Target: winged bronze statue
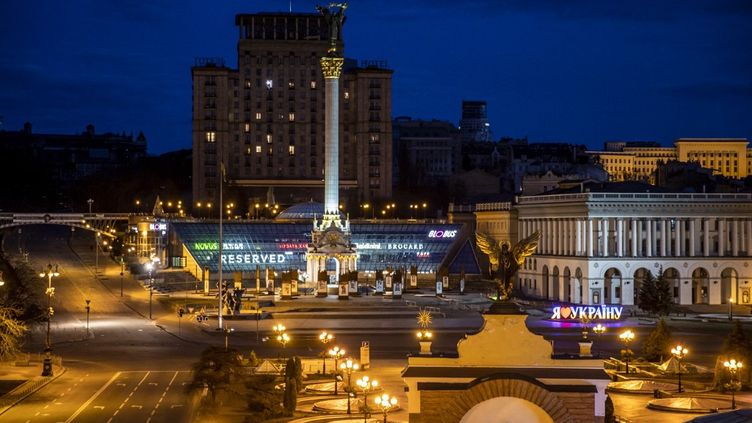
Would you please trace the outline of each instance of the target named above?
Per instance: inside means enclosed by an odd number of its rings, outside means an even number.
[[[540,241],[540,231],[535,231],[534,233],[520,241],[512,247],[508,241],[498,241],[489,235],[478,232],[476,234],[476,243],[481,252],[487,255],[489,260],[489,274],[497,282],[497,299],[500,301],[507,301],[511,296],[513,285],[513,279],[518,270],[524,263],[525,259],[534,253]]]

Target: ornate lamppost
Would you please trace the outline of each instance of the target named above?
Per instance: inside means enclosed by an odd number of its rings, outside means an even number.
[[[349,358],[339,366],[347,375],[347,386],[346,390],[347,394],[347,415],[351,414],[351,399],[352,395],[351,376],[352,372],[359,370],[359,364],[352,361],[353,360]]]
[[[740,384],[736,379],[736,375],[742,367],[742,362],[738,362],[734,359],[732,359],[724,362],[724,366],[730,375],[730,380],[728,384],[731,391],[732,397],[732,401],[731,408],[736,410],[735,392]]]
[[[678,365],[677,375],[678,377],[678,392],[681,393],[682,391],[681,375],[682,373],[682,361],[688,353],[688,349],[682,345],[678,345],[671,350],[672,355],[677,359]]]
[[[333,358],[335,362],[334,381],[335,381],[334,388],[334,395],[338,395],[338,386],[337,382],[338,370],[338,361],[345,355],[345,350],[337,346],[335,346],[328,351],[329,355]]]
[[[319,335],[319,340],[324,346],[324,350],[322,354],[323,359],[322,360],[322,375],[326,373],[326,354],[327,356],[326,345],[327,343],[334,339],[334,335],[323,330]]]
[[[45,347],[45,357],[43,363],[43,369],[42,376],[53,376],[53,371],[51,359],[51,352],[52,352],[50,335],[51,327],[51,319],[54,313],[51,303],[52,296],[54,295],[54,287],[52,287],[52,278],[60,276],[57,265],[54,266],[48,263],[47,269],[38,275],[42,278],[47,278],[48,282],[48,286],[45,292],[47,296],[47,325]]]
[[[622,355],[625,359],[626,365],[625,370],[626,374],[629,374],[629,359],[633,353],[628,346],[630,341],[634,340],[635,336],[634,332],[628,329],[623,332],[619,335],[620,340],[624,343],[625,347],[622,351]]]
[[[364,399],[363,397],[364,417],[364,423],[366,423],[368,418],[370,417],[370,408],[368,405],[368,393],[378,387],[378,381],[374,379],[375,380],[370,380],[368,376],[364,376],[355,382],[360,388],[363,393]]]
[[[392,409],[396,408],[398,400],[394,397],[391,397],[385,393],[380,396],[376,396],[375,402],[381,409],[383,413],[383,423],[387,423],[387,413]]]

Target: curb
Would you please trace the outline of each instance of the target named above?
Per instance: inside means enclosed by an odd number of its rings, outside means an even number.
[[[53,377],[36,377],[28,380],[2,397],[0,397],[0,415],[4,414],[7,411],[20,402],[41,389],[61,376],[68,370],[64,367],[60,367]]]

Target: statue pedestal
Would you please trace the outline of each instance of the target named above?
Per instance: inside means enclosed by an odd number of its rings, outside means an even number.
[[[582,357],[592,357],[591,349],[593,342],[590,340],[585,339],[581,339],[578,343],[579,347],[579,356]]]

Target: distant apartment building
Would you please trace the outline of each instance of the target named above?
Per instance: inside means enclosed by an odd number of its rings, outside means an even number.
[[[459,128],[461,132],[463,141],[471,141],[488,142],[493,141],[491,130],[487,112],[487,105],[486,101],[466,101],[462,102],[461,118],[459,124]]]
[[[714,174],[736,179],[748,177],[752,168],[752,151],[748,147],[748,140],[744,138],[682,138],[676,140],[673,147],[662,147],[655,143],[640,142],[636,143],[626,142],[607,142],[604,151],[589,151],[588,154],[595,158],[597,162],[601,164],[608,174],[611,181],[641,180],[655,184],[655,173],[661,163],[665,163],[672,160],[697,163],[704,168],[711,169]]]
[[[415,186],[434,186],[447,180],[459,171],[461,164],[461,145],[459,137],[459,132],[452,123],[438,120],[414,120],[408,117],[398,117],[393,122],[395,158],[394,181],[396,185]]]
[[[85,131],[79,134],[52,134],[32,132],[32,124],[27,121],[21,131],[0,131],[0,155],[19,171],[27,165],[34,168],[36,173],[44,173],[50,176],[60,188],[64,189],[87,177],[103,172],[111,172],[135,164],[146,156],[147,143],[144,134],[140,133],[135,137],[131,135],[108,133],[97,134],[93,125],[87,125]]]
[[[225,164],[225,179],[242,198],[235,198],[235,202],[249,206],[251,198],[264,198],[272,187],[278,200],[290,202],[323,197],[324,141],[324,81],[319,62],[329,46],[327,23],[318,13],[260,13],[236,15],[235,23],[239,30],[237,70],[227,67],[221,59],[198,59],[192,70],[193,90],[193,202],[217,200],[219,185],[219,163]],[[369,201],[390,196],[392,188],[391,72],[382,61],[364,61],[359,64],[347,59],[340,82],[340,185],[342,202]]]

